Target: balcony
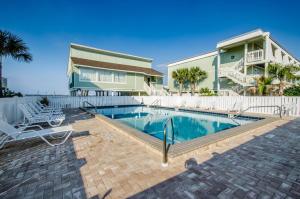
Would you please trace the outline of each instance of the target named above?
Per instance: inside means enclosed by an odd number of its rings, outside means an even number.
[[[262,49],[258,50],[256,50],[248,52],[247,55],[247,61],[248,63],[261,61],[264,60],[264,50]]]

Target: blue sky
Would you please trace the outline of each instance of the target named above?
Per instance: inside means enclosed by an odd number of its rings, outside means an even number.
[[[43,0],[36,1],[0,0],[1,5],[0,20],[0,29],[9,31],[21,37],[28,45],[33,56],[33,61],[29,64],[16,62],[9,59],[4,60],[4,74],[9,80],[9,87],[13,90],[29,93],[67,94],[67,83],[66,70],[70,43],[72,42],[104,49],[153,58],[154,60],[153,67],[160,71],[166,73],[166,64],[176,60],[214,50],[217,42],[232,36],[258,28],[271,32],[272,36],[298,58],[300,58],[300,30],[299,13],[300,1],[268,1],[264,0],[240,1],[195,1],[191,0],[181,1],[145,1],[139,0],[81,1],[71,0],[67,1]]]

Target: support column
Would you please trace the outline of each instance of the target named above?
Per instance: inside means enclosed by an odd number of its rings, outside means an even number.
[[[266,77],[268,77],[268,62],[265,62],[265,65],[264,70],[265,68],[264,75]]]
[[[271,47],[270,44],[269,34],[268,33],[265,37],[264,46],[264,53],[265,51],[264,56],[265,56],[264,59],[265,61],[264,74],[265,77],[268,77],[268,65],[270,61],[270,57],[269,55]]]
[[[219,93],[220,89],[220,84],[219,73],[221,61],[221,55],[220,57],[221,49],[218,49],[217,61],[216,76],[217,80],[216,78],[217,86],[217,93]]]
[[[245,43],[244,48],[244,75],[247,75],[247,64],[246,66],[247,62],[247,58],[248,48],[248,43]]]
[[[270,44],[269,35],[268,33],[265,37],[264,46],[264,56],[265,62],[269,62],[270,58],[269,60],[270,57],[269,55],[270,53]]]

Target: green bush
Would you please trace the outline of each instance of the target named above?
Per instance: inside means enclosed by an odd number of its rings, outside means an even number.
[[[50,105],[49,104],[49,101],[47,97],[43,97],[40,101],[40,103],[46,106]]]
[[[216,94],[214,92],[209,89],[210,88],[204,87],[206,88],[201,88],[199,92],[201,94],[199,95],[206,96],[213,96]]]
[[[3,93],[3,97],[15,97],[13,96],[23,97],[22,93],[18,92],[15,92],[8,89],[5,89]]]
[[[294,85],[294,86],[287,88],[284,90],[284,96],[300,96],[300,85]]]

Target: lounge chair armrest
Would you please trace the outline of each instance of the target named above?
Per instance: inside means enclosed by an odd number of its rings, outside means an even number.
[[[21,132],[23,133],[34,132],[38,131],[36,130],[31,129],[33,130],[27,130]]]
[[[41,126],[36,124],[34,125],[30,125],[26,126],[26,128],[24,130],[28,128],[37,127],[41,130],[45,129]]]

